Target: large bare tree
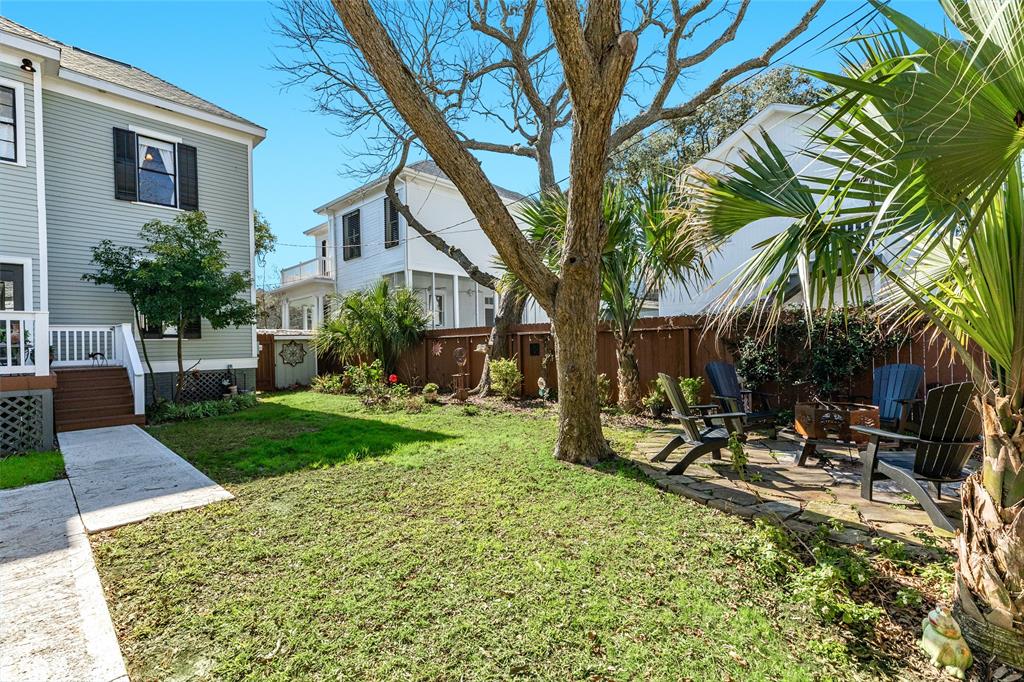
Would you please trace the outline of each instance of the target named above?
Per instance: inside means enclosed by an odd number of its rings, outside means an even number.
[[[576,463],[596,461],[609,451],[601,432],[596,393],[596,328],[599,300],[599,256],[604,237],[601,221],[601,194],[610,151],[655,124],[689,116],[737,76],[768,65],[774,55],[808,27],[824,0],[813,3],[795,26],[759,54],[723,70],[698,92],[682,97],[684,75],[734,40],[751,0],[641,1],[626,6],[614,0],[594,0],[583,10],[572,0],[525,1],[446,0],[418,3],[360,0],[332,0],[340,25],[320,0],[295,0],[285,5],[282,31],[302,48],[300,60],[286,64],[298,81],[314,85],[320,110],[340,116],[350,128],[362,130],[379,172],[403,160],[412,143],[426,150],[461,192],[507,268],[513,271],[553,320],[561,413],[556,456]],[[473,153],[490,152],[534,159],[541,191],[558,191],[552,149],[562,129],[570,131],[568,226],[556,277],[520,231],[510,211],[488,181]],[[499,139],[485,141],[474,134],[482,118]],[[410,225],[435,232],[435,246],[447,250],[440,227]],[[638,38],[650,32],[652,47],[637,57]],[[708,27],[716,27],[713,36],[701,40]]]

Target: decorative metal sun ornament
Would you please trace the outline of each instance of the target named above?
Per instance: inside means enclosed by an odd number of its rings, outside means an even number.
[[[284,363],[293,367],[303,363],[307,352],[304,345],[296,341],[290,341],[283,344],[279,355]]]

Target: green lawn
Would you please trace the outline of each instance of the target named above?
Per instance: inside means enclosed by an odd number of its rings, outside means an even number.
[[[0,489],[14,488],[26,485],[51,481],[65,476],[64,465],[61,454],[57,451],[47,451],[8,456],[0,459]]]
[[[238,495],[234,501],[161,517],[94,537],[96,557],[132,679],[423,680],[529,679],[664,680],[848,679],[857,675],[836,633],[819,628],[809,613],[790,603],[729,552],[748,530],[741,521],[658,490],[625,462],[592,469],[563,465],[550,456],[556,429],[552,415],[491,412],[468,416],[458,407],[434,407],[421,414],[368,412],[353,398],[301,393],[272,397],[256,408],[224,417],[152,428],[152,433]],[[608,431],[617,449],[630,448],[640,432]]]

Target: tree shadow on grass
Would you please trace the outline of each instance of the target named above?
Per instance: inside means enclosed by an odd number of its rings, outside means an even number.
[[[324,468],[390,454],[400,446],[413,443],[441,442],[455,437],[448,434],[410,428],[371,418],[348,416],[335,413],[301,409],[279,404],[263,404],[259,408],[221,417],[161,426],[151,430],[152,434],[219,483],[242,483],[260,478],[276,476],[299,470]]]

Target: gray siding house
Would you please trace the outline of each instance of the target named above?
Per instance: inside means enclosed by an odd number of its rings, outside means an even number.
[[[252,150],[265,138],[265,129],[133,66],[60,43],[0,16],[0,439],[0,451],[15,449],[25,432],[60,430],[140,421],[148,394],[138,339],[144,334],[160,392],[168,392],[176,370],[174,329],[136,329],[128,298],[112,289],[83,282],[82,275],[93,270],[90,250],[103,238],[122,244],[137,244],[140,226],[153,219],[172,220],[181,210],[204,210],[211,226],[225,231],[231,269],[253,271]],[[226,374],[241,388],[254,387],[257,349],[254,327],[213,330],[204,319],[186,330],[185,354],[197,395],[217,388]]]

